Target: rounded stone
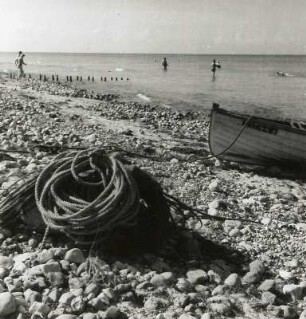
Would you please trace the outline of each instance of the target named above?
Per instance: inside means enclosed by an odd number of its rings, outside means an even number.
[[[14,296],[11,293],[7,292],[2,292],[4,293],[0,293],[0,317],[10,315],[14,313],[15,313],[17,306],[16,300]]]
[[[70,262],[70,263],[74,263],[78,265],[84,262],[85,260],[85,258],[82,252],[79,248],[74,248],[68,251],[67,252],[64,259]]]

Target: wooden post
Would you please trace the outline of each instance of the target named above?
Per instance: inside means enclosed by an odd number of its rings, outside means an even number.
[[[55,79],[53,74],[52,77],[52,81],[56,80]]]
[[[107,80],[107,78],[105,76],[104,79],[105,83]]]
[[[69,76],[67,74],[66,79],[67,83],[69,80]]]
[[[118,81],[118,78],[116,76],[115,80]]]
[[[59,82],[59,79],[57,74],[56,77],[56,82]]]
[[[39,78],[40,82],[42,79],[42,75],[40,73]]]
[[[70,76],[70,82],[72,82],[72,76]]]
[[[82,76],[80,76],[80,80],[82,83]]]
[[[92,82],[94,82],[94,77],[92,77]]]
[[[111,81],[113,81],[113,77],[111,77]]]
[[[76,80],[79,81],[79,76],[76,76]]]
[[[43,80],[46,81],[47,81],[47,79],[46,75],[44,75]]]
[[[88,81],[90,81],[90,76],[88,76]]]

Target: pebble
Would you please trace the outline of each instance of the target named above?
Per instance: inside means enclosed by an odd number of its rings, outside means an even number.
[[[258,288],[258,290],[263,291],[268,291],[272,289],[275,285],[275,280],[271,279],[266,279],[266,280],[262,282]]]
[[[241,281],[239,275],[237,273],[233,273],[229,275],[224,281],[224,285],[232,287],[233,286],[234,286],[238,285]]]
[[[72,263],[74,263],[78,265],[82,264],[85,260],[85,258],[82,252],[79,248],[74,248],[68,251],[67,251],[64,259],[69,262]]]
[[[200,269],[195,269],[197,270],[189,270],[186,275],[189,281],[192,285],[200,284],[203,283],[209,279],[207,278],[209,278],[207,274],[204,270]]]
[[[279,273],[279,275],[282,279],[287,280],[291,279],[293,276],[292,272],[287,271],[283,270],[280,270]]]
[[[276,295],[268,291],[263,291],[265,292],[262,292],[261,298],[262,304],[267,305],[273,305],[275,303],[276,299]]]
[[[15,313],[16,309],[17,309],[17,305],[15,297],[10,293],[8,292],[3,292],[1,293],[0,294],[0,316],[2,317],[10,315],[14,313]]]

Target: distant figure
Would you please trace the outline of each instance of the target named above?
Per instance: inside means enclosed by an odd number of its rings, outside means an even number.
[[[217,68],[221,68],[220,61],[216,61],[215,58],[212,63],[212,67],[213,77],[215,77],[215,73]]]
[[[17,77],[21,78],[25,77],[25,74],[23,69],[23,65],[26,65],[25,61],[24,63],[24,58],[25,54],[24,53],[20,53],[22,54],[15,60],[17,60],[16,64],[18,69],[19,69],[19,76]]]
[[[167,70],[168,66],[168,63],[165,57],[162,63],[163,69],[166,70]]]
[[[15,65],[18,66],[18,61],[21,56],[21,54],[24,52],[20,51],[19,51],[16,59],[15,60]]]
[[[279,72],[279,71],[275,74],[278,76],[284,77],[289,75],[288,74],[288,73],[283,72]]]

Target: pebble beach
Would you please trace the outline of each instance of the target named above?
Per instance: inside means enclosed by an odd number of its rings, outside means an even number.
[[[10,229],[0,222],[0,318],[98,319],[103,318],[155,319],[274,318],[306,318],[306,220],[305,211],[306,203],[305,180],[303,172],[288,172],[276,167],[261,167],[221,161],[210,156],[208,142],[209,116],[193,111],[178,111],[165,107],[125,100],[119,95],[80,89],[72,85],[31,79],[15,80],[2,73],[0,77],[0,204],[15,185],[22,185],[30,175],[42,170],[56,156],[48,150],[37,147],[29,152],[29,145],[53,145],[59,148],[111,148],[115,151],[129,153],[132,163],[148,172],[158,181],[165,192],[203,213],[200,217],[186,214],[187,225],[178,238],[170,238],[166,252],[158,254],[144,253],[140,255],[120,257],[98,254],[89,256],[89,252],[50,234],[28,227],[26,220],[30,215],[23,211],[25,222]],[[89,258],[98,271],[99,277],[89,275],[87,268]]]

